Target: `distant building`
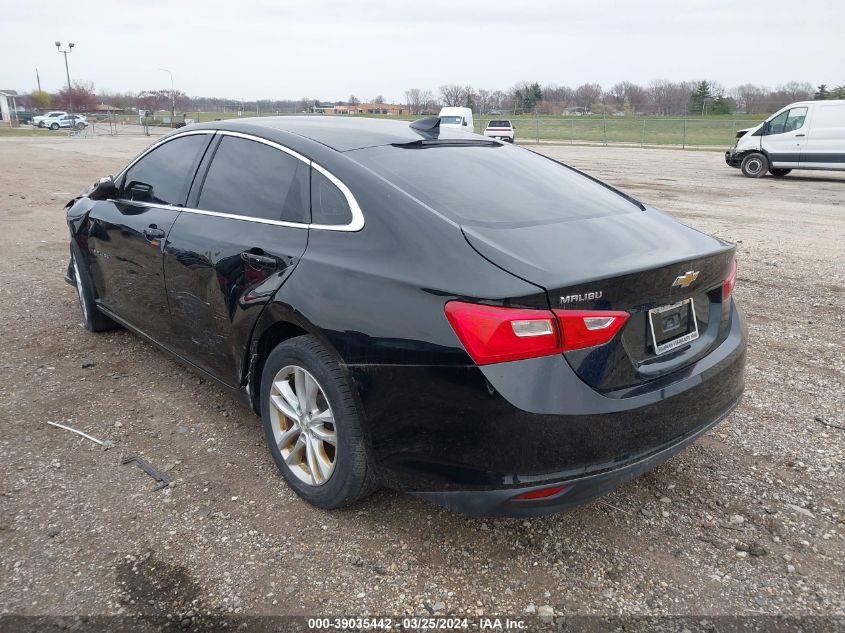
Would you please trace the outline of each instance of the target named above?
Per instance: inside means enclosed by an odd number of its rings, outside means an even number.
[[[410,109],[406,106],[399,104],[375,103],[369,103],[349,104],[341,102],[336,103],[322,102],[316,104],[310,108],[310,113],[330,115],[394,115],[394,116],[410,114]]]
[[[12,112],[17,112],[17,108],[16,99],[21,96],[15,90],[0,90],[0,119],[3,125],[12,126]]]

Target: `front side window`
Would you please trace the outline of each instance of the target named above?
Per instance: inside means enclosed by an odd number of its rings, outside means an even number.
[[[768,122],[766,129],[766,134],[770,135],[790,132],[799,129],[803,126],[807,113],[807,107],[795,107],[780,113]]]
[[[223,136],[204,181],[197,206],[203,210],[224,212],[261,219],[302,223],[308,223],[308,166],[298,159],[280,150],[260,142],[229,136]]]
[[[210,135],[196,134],[173,139],[154,149],[133,165],[126,173],[121,191],[121,198],[141,202],[181,206],[185,203],[190,185],[202,154],[208,144]]]
[[[807,113],[807,107],[800,107],[796,108],[792,108],[789,112],[784,128],[784,132],[794,131],[799,129],[803,126]]]

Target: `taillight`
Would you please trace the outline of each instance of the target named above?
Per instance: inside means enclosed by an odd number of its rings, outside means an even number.
[[[545,356],[606,343],[620,330],[629,316],[627,312],[608,311],[556,310],[555,311],[501,307],[451,301],[445,305],[446,316],[464,347],[476,363],[480,365]]]
[[[499,307],[452,301],[445,305],[446,316],[470,356],[479,365],[536,357],[554,354],[559,348],[559,335],[554,316],[550,311]]]
[[[625,323],[629,317],[629,313],[621,311],[554,310],[562,329],[562,345],[563,351],[586,348],[606,343],[612,339]]]
[[[723,301],[727,301],[731,295],[735,284],[737,272],[737,259],[733,258],[730,271],[723,284],[722,289],[722,295]]]

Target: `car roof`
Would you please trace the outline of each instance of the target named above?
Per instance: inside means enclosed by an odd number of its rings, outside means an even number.
[[[411,121],[401,121],[349,116],[319,116],[291,115],[274,117],[252,117],[234,120],[224,120],[192,125],[189,129],[200,129],[207,128],[248,133],[283,143],[286,135],[293,134],[313,141],[341,152],[368,147],[416,141],[429,136],[410,127]],[[465,138],[476,135],[457,130],[443,128],[440,132],[439,138]]]

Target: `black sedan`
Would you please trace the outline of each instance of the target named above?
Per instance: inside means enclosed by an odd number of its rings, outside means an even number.
[[[193,125],[161,139],[112,178],[104,178],[66,207],[71,253],[67,279],[77,288],[85,326],[93,332],[123,325],[199,373],[218,382],[261,416],[269,449],[287,483],[308,502],[327,509],[351,504],[380,485],[406,491],[456,510],[479,515],[538,515],[584,502],[663,462],[717,423],[737,405],[743,389],[746,329],[731,295],[737,270],[733,245],[700,232],[575,169],[525,149],[462,131],[440,131],[437,119],[407,122],[315,117],[284,117]]]

